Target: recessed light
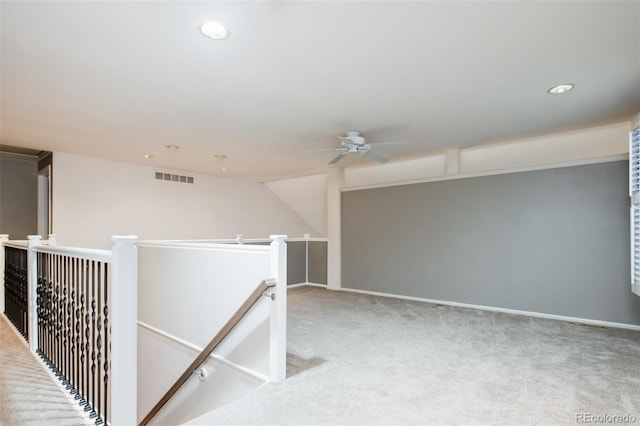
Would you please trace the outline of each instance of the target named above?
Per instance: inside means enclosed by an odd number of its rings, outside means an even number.
[[[220,169],[222,173],[223,171],[223,173],[227,172],[227,168],[225,167],[224,167]]]
[[[555,86],[549,89],[548,88],[548,93],[551,94],[561,94],[569,91],[573,89],[574,88],[574,84],[568,83],[567,84],[563,84]]]
[[[219,160],[223,160],[227,158],[227,155],[221,154],[217,154],[213,156],[214,159]]]
[[[178,145],[173,144],[169,144],[164,146],[166,147],[164,148],[171,150],[176,150],[180,149],[180,146]]]
[[[146,159],[151,159],[155,157],[151,154],[142,154],[142,157]]]
[[[200,29],[203,34],[208,37],[212,39],[219,40],[223,40],[229,37],[230,33],[226,27],[220,23],[216,22],[207,22],[202,25]]]

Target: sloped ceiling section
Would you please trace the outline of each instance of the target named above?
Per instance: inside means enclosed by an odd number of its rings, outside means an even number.
[[[278,197],[310,225],[317,232],[317,236],[326,237],[327,221],[326,216],[327,212],[326,195],[326,175],[322,174],[276,181],[266,182],[265,185]]]

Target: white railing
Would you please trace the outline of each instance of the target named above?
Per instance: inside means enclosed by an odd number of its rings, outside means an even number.
[[[137,337],[137,294],[136,287],[137,273],[136,236],[114,236],[112,250],[98,250],[56,246],[54,236],[45,243],[40,236],[30,236],[26,243],[28,279],[28,323],[27,338],[30,349],[40,356],[89,414],[96,424],[126,425],[135,423],[137,417],[136,408],[137,368],[136,357]],[[8,241],[6,235],[1,247],[25,247],[25,243]],[[4,277],[4,263],[1,270]]]
[[[287,237],[285,241],[287,244],[287,265],[288,269],[287,282],[287,286],[300,285],[309,285],[326,286],[327,282],[327,238],[310,237],[310,234],[306,234],[301,238],[291,237]],[[230,239],[195,239],[173,240],[154,240],[154,243],[183,244],[217,244],[260,245],[269,245],[272,241],[267,238],[245,238],[244,234],[236,234],[236,238]]]
[[[286,377],[286,321],[287,241],[294,247],[302,241],[305,255],[294,259],[303,262],[305,271],[302,281],[309,282],[309,245],[317,242],[326,246],[326,240],[306,237],[288,239],[284,236],[273,236],[269,239],[244,239],[242,234],[231,240],[138,241],[134,236],[114,237],[111,251],[58,246],[52,234],[46,242],[36,235],[22,241],[9,241],[7,236],[0,236],[0,250],[10,247],[27,251],[28,287],[28,325],[25,333],[30,349],[39,354],[97,422],[118,425],[136,424],[172,380],[171,374],[187,365],[217,331],[216,327],[241,303],[246,291],[265,279],[275,279],[274,298],[261,298],[198,371],[198,380],[189,380],[151,423],[179,423],[211,410],[268,381],[279,381]],[[0,251],[0,301],[4,313],[4,253]],[[198,406],[199,398],[208,400]]]
[[[236,245],[202,242],[142,241],[138,243],[139,257],[139,338],[138,415],[140,420],[146,415],[243,303],[261,281],[274,278],[273,297],[262,297],[242,319],[216,350],[152,420],[151,424],[179,424],[203,414],[269,381],[279,381],[286,377],[286,285],[286,245],[283,236],[273,236],[269,245]]]

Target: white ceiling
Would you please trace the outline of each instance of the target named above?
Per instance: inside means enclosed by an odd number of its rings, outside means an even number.
[[[313,149],[337,147],[339,136],[350,130],[361,131],[368,141],[406,140],[406,147],[380,152],[396,160],[438,152],[450,147],[464,147],[524,138],[629,120],[640,111],[640,1],[547,1],[299,2],[123,1],[1,1],[1,144],[80,154],[165,168],[219,174],[224,166],[227,176],[264,180],[323,172],[335,152],[306,152]],[[228,26],[232,35],[225,41],[208,40],[198,30],[206,20],[218,20]],[[547,88],[566,81],[576,84],[575,90],[563,95],[548,95]],[[357,166],[371,163],[367,158],[347,156],[339,166]],[[164,148],[168,143],[181,146],[176,152]],[[216,154],[228,155],[224,161],[212,158]],[[156,156],[148,161],[141,157],[146,153]]]

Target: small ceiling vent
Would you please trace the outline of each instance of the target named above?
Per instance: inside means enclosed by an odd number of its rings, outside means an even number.
[[[160,180],[172,182],[184,183],[193,184],[194,182],[194,177],[190,176],[180,175],[161,172],[155,172],[155,179]]]

